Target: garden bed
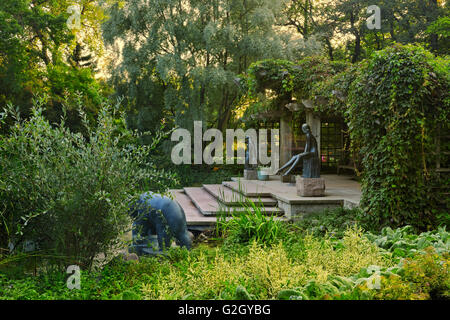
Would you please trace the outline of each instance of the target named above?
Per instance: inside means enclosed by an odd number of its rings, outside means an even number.
[[[81,273],[81,290],[66,289],[66,272],[48,271],[33,276],[33,270],[20,270],[11,263],[0,270],[0,299],[304,299],[448,299],[450,283],[448,270],[449,260],[449,234],[443,229],[416,235],[410,227],[394,230],[389,228],[377,233],[364,232],[357,224],[357,211],[340,209],[309,218],[296,224],[288,224],[254,215],[250,216],[242,215],[229,222],[222,222],[217,230],[198,236],[193,250],[171,248],[166,256],[141,257],[139,261],[124,261],[121,256],[114,259],[100,270]]]

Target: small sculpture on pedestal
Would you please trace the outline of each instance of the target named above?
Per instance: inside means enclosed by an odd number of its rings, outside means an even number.
[[[256,148],[253,142],[249,136],[245,136],[245,141],[246,149],[245,154],[244,175],[244,179],[249,180],[256,180],[258,179],[256,166],[257,166],[256,161],[257,158],[256,153]]]

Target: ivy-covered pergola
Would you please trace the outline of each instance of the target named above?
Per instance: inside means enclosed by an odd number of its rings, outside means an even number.
[[[255,63],[249,69],[244,81],[246,88],[245,102],[248,106],[243,119],[259,119],[270,114],[280,122],[280,164],[284,164],[292,155],[293,131],[292,123],[298,120],[308,122],[317,140],[321,141],[321,119],[333,117],[343,119],[347,125],[353,153],[361,158],[361,182],[363,195],[360,203],[366,215],[377,224],[396,225],[411,223],[422,229],[439,219],[450,220],[448,213],[449,206],[449,140],[450,132],[449,59],[435,57],[423,47],[396,45],[376,52],[369,58],[357,64],[350,65],[340,62],[331,62],[322,57],[309,57],[297,62],[277,60],[266,60]]]
[[[262,121],[266,120],[279,122],[280,136],[280,165],[286,163],[295,153],[296,137],[295,130],[301,126],[301,121],[309,124],[321,150],[321,119],[327,119],[334,118],[341,121],[343,114],[329,107],[328,98],[321,96],[315,96],[311,94],[318,84],[322,84],[326,81],[345,69],[348,65],[341,63],[331,63],[323,57],[317,56],[307,58],[295,63],[283,60],[266,60],[255,63],[249,68],[246,80],[247,97],[249,105],[244,116],[248,123],[252,124],[252,121]]]

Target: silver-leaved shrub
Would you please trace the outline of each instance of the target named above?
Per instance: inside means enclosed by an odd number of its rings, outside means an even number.
[[[5,125],[9,121],[9,134],[0,136],[0,248],[9,248],[11,253],[23,250],[25,244],[33,243],[33,247],[50,262],[57,265],[77,264],[85,268],[91,268],[97,258],[106,256],[119,245],[123,239],[123,234],[129,230],[131,221],[128,215],[128,204],[141,192],[145,190],[163,191],[174,178],[171,174],[157,170],[151,159],[152,148],[157,145],[156,141],[149,147],[138,144],[139,135],[127,129],[124,115],[118,111],[118,106],[102,105],[96,125],[91,127],[83,113],[80,111],[87,134],[72,133],[65,125],[63,118],[58,125],[50,124],[43,115],[44,99],[37,99],[29,119],[22,119],[16,110],[11,106],[0,115],[0,125]]]

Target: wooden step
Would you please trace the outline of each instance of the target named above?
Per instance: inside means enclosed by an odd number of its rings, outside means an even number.
[[[202,187],[188,187],[184,189],[185,194],[189,197],[192,202],[200,211],[203,215],[208,216],[216,216],[222,213],[238,213],[246,210],[246,208],[240,207],[235,207],[229,206],[222,204],[211,194]],[[264,214],[269,215],[283,215],[284,211],[276,207],[262,207],[261,210]],[[253,211],[253,208],[249,208],[249,210]]]
[[[242,203],[246,203],[246,199],[250,200],[258,206],[273,207],[277,205],[277,201],[275,199],[268,197],[247,197],[223,185],[219,184],[209,184],[207,185],[203,185],[203,188],[222,203],[227,206],[242,206]]]

